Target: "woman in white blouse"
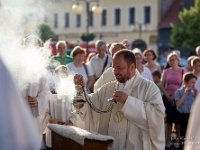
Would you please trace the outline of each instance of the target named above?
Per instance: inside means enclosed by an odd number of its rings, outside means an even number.
[[[90,90],[89,90],[93,85],[95,81],[93,72],[92,71],[89,65],[84,63],[85,51],[84,49],[79,46],[77,46],[72,50],[71,55],[73,58],[74,60],[75,61],[68,64],[67,63],[67,68],[68,66],[69,70],[75,73],[80,74],[83,76],[88,93],[90,93]]]
[[[154,61],[157,57],[156,52],[155,54],[154,50],[150,49],[146,49],[143,53],[144,61],[145,59],[146,63],[145,66],[149,68],[152,73],[157,70],[161,72],[162,72],[160,65]]]
[[[153,79],[151,71],[148,69],[150,68],[148,68],[143,65],[142,64],[142,53],[140,49],[136,48],[133,50],[133,54],[134,53],[136,60],[136,67],[138,71],[139,71],[142,76],[143,77],[152,81],[153,81]]]

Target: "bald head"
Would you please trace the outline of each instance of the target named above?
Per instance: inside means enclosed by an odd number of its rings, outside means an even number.
[[[113,57],[114,54],[120,50],[125,49],[127,48],[121,43],[112,43],[109,49],[109,51],[112,57]]]
[[[130,50],[128,49],[130,49],[130,44],[128,40],[129,39],[124,39],[124,41],[123,39],[121,43],[124,45],[125,45],[126,49]]]

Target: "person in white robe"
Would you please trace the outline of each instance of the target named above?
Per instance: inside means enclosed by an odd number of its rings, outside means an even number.
[[[199,117],[200,111],[200,95],[198,95],[195,100],[192,107],[189,119],[186,135],[185,140],[184,146],[184,150],[199,150],[200,148],[200,121]]]
[[[1,150],[39,150],[41,146],[41,141],[39,137],[39,133],[37,129],[37,125],[35,123],[32,118],[33,118],[29,109],[16,86],[9,72],[3,63],[0,58],[0,113],[0,129],[1,137],[0,135]]]
[[[45,110],[47,109],[48,101],[48,97],[50,93],[49,89],[48,84],[44,78],[42,78],[37,82],[39,83],[29,84],[27,88],[22,91],[22,96],[26,99],[28,104],[30,108],[35,121],[37,122],[38,126],[38,128],[41,134],[42,134],[41,121],[42,116],[45,114]]]
[[[163,104],[162,98],[160,94],[160,91],[154,83],[148,80],[144,79],[136,69],[136,60],[134,55],[131,51],[127,50],[121,50],[116,53],[113,57],[113,65],[114,73],[116,80],[103,85],[98,91],[92,94],[86,95],[86,100],[92,102],[90,103],[85,103],[83,107],[78,111],[82,112],[81,118],[85,121],[86,125],[85,126],[88,131],[111,136],[115,138],[115,141],[111,148],[113,150],[164,150],[165,146],[164,120],[165,114],[165,108]],[[102,111],[106,111],[113,104],[111,111],[104,113],[99,114],[91,108],[91,103],[93,106]],[[74,80],[74,84],[79,84],[83,83],[81,75],[75,75]],[[108,101],[111,97],[115,100],[116,104]]]
[[[111,67],[109,68],[103,72],[103,73],[97,81],[95,82],[94,87],[94,92],[95,92],[102,86],[107,83],[111,81],[114,81],[115,79],[115,77],[113,72],[113,68]],[[141,65],[142,67],[142,71],[140,72],[142,76],[143,77],[152,81],[153,81],[153,78],[151,73],[149,69],[143,65],[141,64],[136,66],[138,70]],[[109,51],[110,51],[112,57],[117,51],[118,51],[122,49],[124,48],[121,48],[121,49],[115,45],[113,45],[111,46]],[[141,56],[142,58],[142,54],[140,51],[139,57]]]
[[[52,146],[51,139],[52,141],[51,135],[51,131],[48,127],[49,124],[71,125],[75,125],[80,127],[76,121],[76,117],[71,111],[71,104],[74,94],[73,79],[73,75],[70,71],[67,66],[63,65],[58,65],[54,71],[57,78],[55,78],[55,85],[56,93],[58,94],[50,94],[48,98],[48,107],[46,110],[44,118],[42,120],[42,125],[44,129],[46,145],[49,148],[53,147]],[[70,89],[69,87],[70,85]]]
[[[27,87],[22,89],[21,90],[22,95],[29,106],[32,113],[34,119],[38,126],[38,131],[39,131],[41,135],[41,139],[42,141],[43,130],[42,128],[42,124],[41,120],[45,114],[45,110],[47,109],[48,103],[48,97],[50,93],[50,92],[47,80],[45,79],[44,75],[40,77],[36,77],[35,81],[31,83],[30,84],[30,80],[27,84]],[[25,48],[34,48],[42,50],[43,49],[39,49],[42,48],[43,44],[42,40],[35,36],[31,35],[24,39],[24,44]],[[33,76],[31,73],[28,75]],[[35,72],[36,75],[39,72]],[[44,58],[45,60],[45,55]],[[26,67],[25,69],[27,69]],[[46,69],[45,67],[44,69]]]

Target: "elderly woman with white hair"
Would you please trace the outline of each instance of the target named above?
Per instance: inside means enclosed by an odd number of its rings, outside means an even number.
[[[152,81],[153,81],[152,73],[151,73],[150,69],[143,65],[142,64],[142,53],[140,49],[136,48],[131,51],[134,53],[136,60],[136,67],[138,71],[139,71],[143,78],[144,77],[146,79],[148,79]]]

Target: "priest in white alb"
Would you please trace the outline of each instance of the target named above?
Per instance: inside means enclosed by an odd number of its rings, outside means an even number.
[[[160,92],[156,85],[152,82],[144,79],[136,69],[136,60],[134,55],[131,51],[127,50],[119,50],[113,57],[113,67],[114,73],[116,80],[108,83],[104,85],[96,92],[92,94],[86,95],[85,100],[92,102],[90,103],[85,103],[83,107],[79,111],[83,112],[81,116],[86,124],[85,129],[91,132],[95,132],[100,134],[107,135],[114,137],[115,141],[110,149],[115,150],[164,150],[165,146],[164,120],[165,112],[165,108],[161,97]],[[79,84],[83,83],[81,75],[75,75],[74,80],[75,84]],[[113,105],[112,109],[106,113],[98,113],[94,110],[106,111],[112,105]],[[116,103],[108,101],[111,97]],[[93,107],[89,106],[93,105]]]

